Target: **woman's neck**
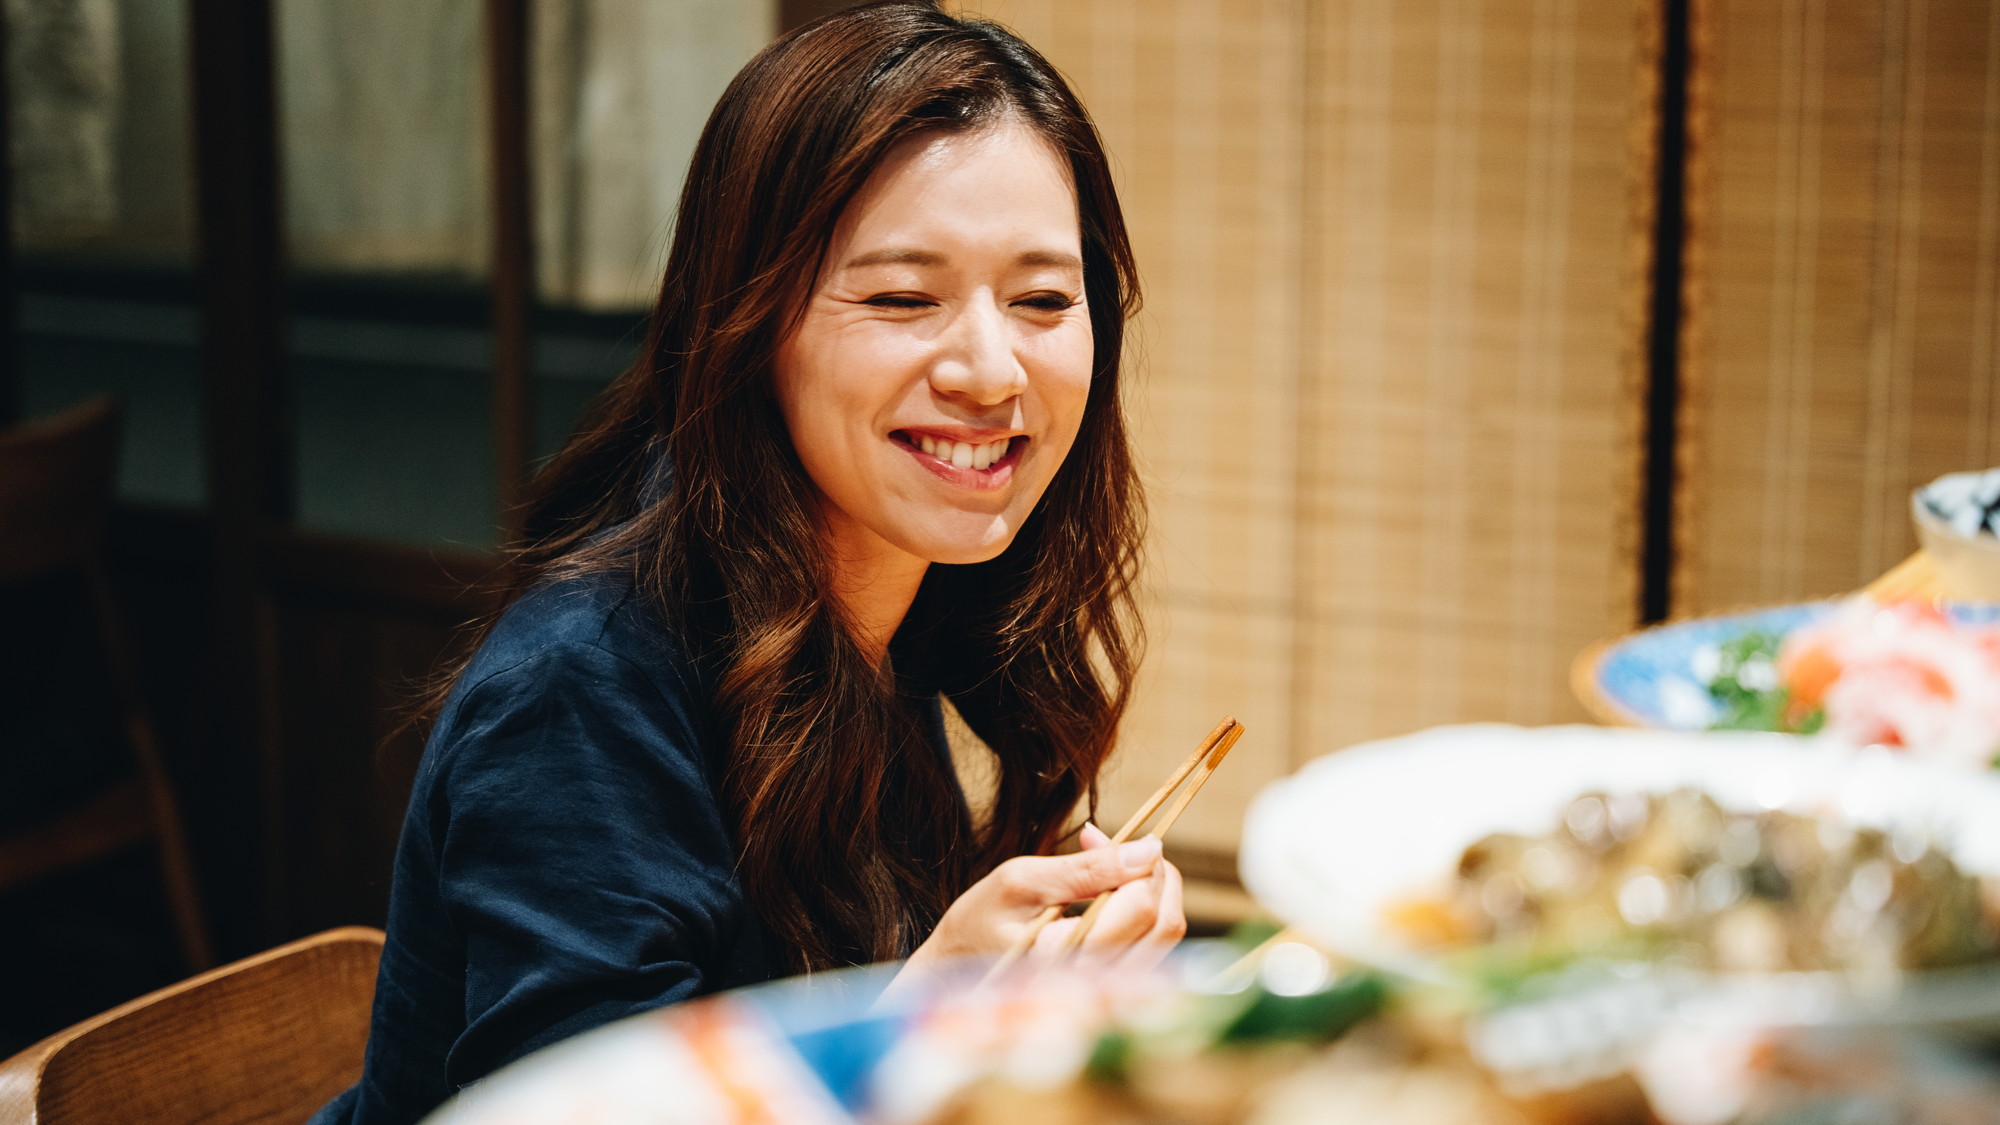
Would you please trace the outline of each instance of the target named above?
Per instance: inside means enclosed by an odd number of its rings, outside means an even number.
[[[914,601],[930,562],[907,552],[856,526],[829,529],[828,545],[834,595],[838,599],[865,655],[878,667],[884,662],[890,642]]]

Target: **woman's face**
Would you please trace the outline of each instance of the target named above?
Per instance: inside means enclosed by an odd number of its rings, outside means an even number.
[[[1093,347],[1084,291],[1076,197],[1065,165],[1047,142],[1015,122],[968,133],[937,132],[912,138],[891,151],[843,214],[799,323],[778,349],[774,387],[796,451],[822,497],[822,517],[836,558],[854,562],[910,557],[924,562],[969,563],[991,559],[1007,547],[1050,482],[1077,435],[1089,387]]]

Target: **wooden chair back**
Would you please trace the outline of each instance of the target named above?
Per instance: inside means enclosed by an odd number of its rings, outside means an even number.
[[[28,577],[84,558],[99,543],[112,500],[123,410],[114,399],[101,395],[63,413],[0,432],[0,583]]]
[[[360,1076],[383,933],[351,926],[318,934],[188,979],[73,1026],[0,1064],[0,1125],[99,1125],[110,1122],[146,1122],[155,1125],[297,1125]]]

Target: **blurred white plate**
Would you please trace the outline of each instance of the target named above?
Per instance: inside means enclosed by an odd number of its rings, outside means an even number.
[[[1775,809],[1832,818],[1857,827],[1921,827],[1969,873],[2000,878],[2000,779],[1879,750],[1854,752],[1777,734],[1692,733],[1575,726],[1536,729],[1493,724],[1443,727],[1352,748],[1321,758],[1263,790],[1248,810],[1240,859],[1242,882],[1265,909],[1334,951],[1418,979],[1445,980],[1440,960],[1403,940],[1385,921],[1385,907],[1445,885],[1466,847],[1494,831],[1536,836],[1551,831],[1569,800],[1586,792],[1663,792],[1692,785],[1735,810]]]

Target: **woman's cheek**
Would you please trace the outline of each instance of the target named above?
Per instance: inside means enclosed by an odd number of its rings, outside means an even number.
[[[1078,430],[1091,383],[1091,366],[1094,358],[1093,339],[1087,320],[1079,320],[1050,333],[1037,342],[1036,366],[1040,369],[1041,394],[1052,417],[1071,436]]]

